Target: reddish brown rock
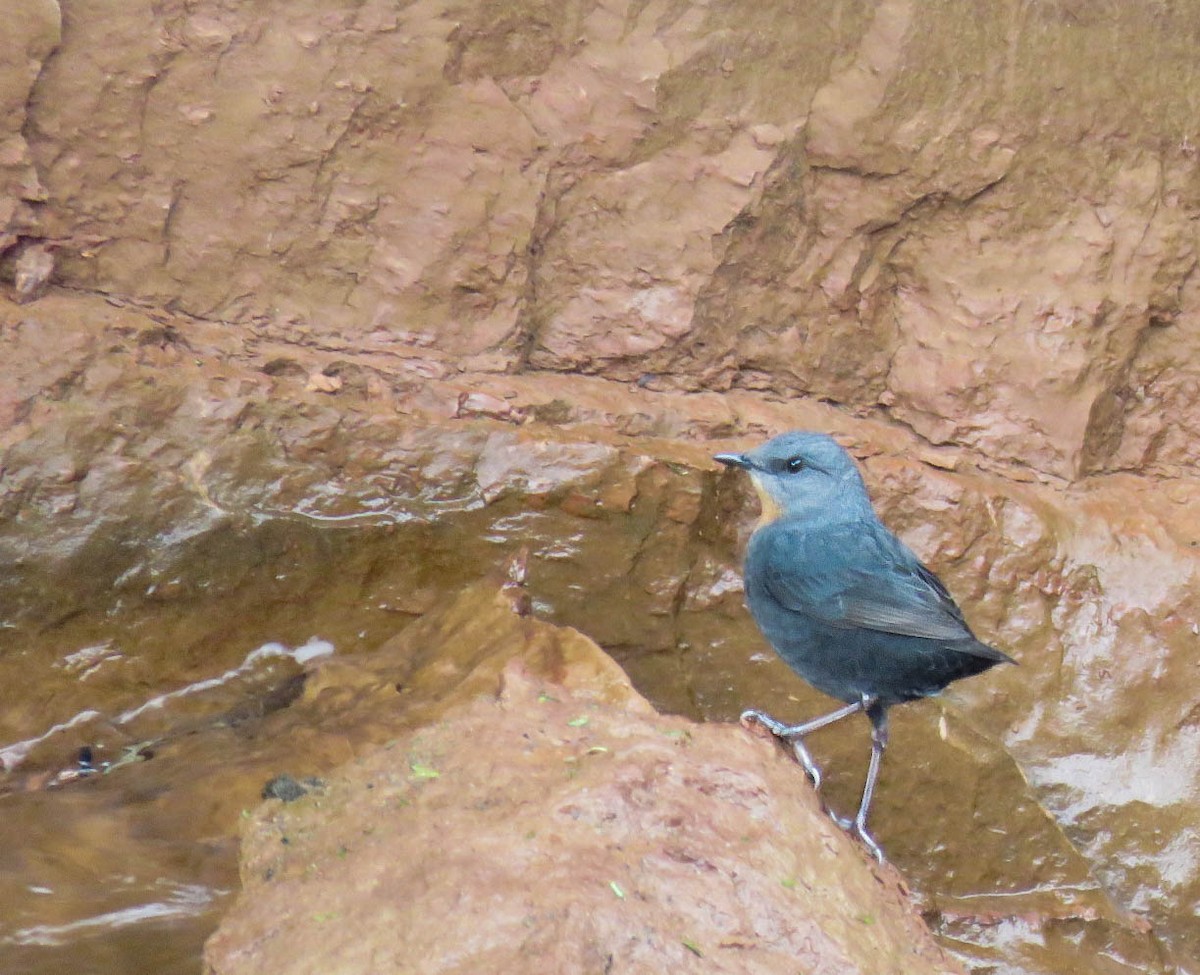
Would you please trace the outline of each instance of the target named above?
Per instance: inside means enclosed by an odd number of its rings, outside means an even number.
[[[30,232],[34,221],[32,204],[44,203],[49,195],[41,182],[25,137],[25,128],[29,123],[28,104],[33,86],[47,58],[59,43],[61,35],[61,13],[56,0],[35,0],[19,6],[7,5],[0,12],[6,22],[6,28],[0,38],[0,256],[9,250],[22,234]]]
[[[981,635],[1014,652],[1023,665],[960,687],[980,736],[932,703],[901,710],[878,801],[876,831],[960,948],[1033,971],[1075,972],[1106,950],[1145,970],[1192,951],[1195,872],[1180,868],[1177,838],[1194,829],[1194,782],[1169,770],[1186,766],[1193,702],[1188,695],[1198,531],[1190,482],[1114,476],[1071,487],[987,474],[971,451],[944,446],[927,465],[919,439],[886,422],[855,420],[827,403],[777,401],[746,391],[681,395],[579,376],[458,374],[413,383],[414,362],[358,352],[351,369],[345,350],[248,341],[224,326],[53,291],[34,305],[0,304],[13,416],[0,474],[0,551],[13,570],[2,579],[8,624],[0,632],[0,733],[25,782],[66,766],[79,743],[100,742],[103,756],[121,752],[124,734],[157,741],[155,760],[104,779],[115,789],[166,789],[177,817],[143,824],[143,805],[121,814],[129,839],[94,853],[131,864],[140,837],[163,831],[182,843],[222,834],[278,767],[275,746],[307,762],[296,774],[317,772],[350,754],[350,743],[396,737],[397,682],[408,688],[419,649],[452,646],[414,623],[412,643],[384,650],[386,638],[482,572],[513,545],[529,546],[533,607],[602,640],[661,708],[730,721],[748,703],[800,719],[827,706],[773,658],[744,614],[737,565],[743,535],[757,516],[748,490],[712,472],[711,454],[796,424],[835,431],[860,458],[885,518],[946,578]],[[239,669],[251,649],[273,639],[297,646],[317,632],[339,651],[309,678],[305,696],[270,718],[270,741],[242,730],[193,734],[198,722],[253,712],[254,678],[237,694],[181,696],[129,726],[111,722],[161,693]],[[851,807],[864,752],[859,727],[823,739],[832,802]],[[192,783],[188,769],[216,764],[235,778],[208,819],[188,818],[214,776]],[[451,415],[474,393],[478,404],[511,404],[527,421]],[[14,916],[38,917],[23,871],[12,865]],[[12,831],[45,818],[42,807],[8,813]],[[338,392],[307,389],[310,375],[346,376]],[[450,655],[419,672],[476,672]],[[143,854],[145,870],[161,876],[160,855]],[[498,672],[484,668],[477,692]],[[62,838],[77,835],[60,816]],[[1007,741],[1022,768],[996,742]]]
[[[933,943],[890,869],[880,872],[826,816],[794,762],[734,725],[704,725],[656,714],[603,653],[580,634],[514,614],[510,605],[472,590],[407,634],[385,656],[416,654],[403,694],[434,721],[405,714],[405,724],[419,726],[333,772],[325,787],[291,804],[270,800],[243,827],[242,893],[205,948],[205,970],[213,974],[420,970],[429,973],[542,970],[567,973],[607,970],[651,973],[694,962],[718,972],[899,972],[961,972]],[[355,684],[336,666],[308,692],[311,709]]]
[[[316,3],[260,3],[253,10],[179,1],[134,8],[92,1],[74,5],[58,52],[39,79],[33,113],[12,131],[11,172],[44,187],[25,232],[64,243],[59,274],[69,285],[137,296],[210,318],[251,323],[261,337],[486,371],[575,370],[678,388],[746,388],[817,397],[894,417],[931,443],[964,445],[1002,465],[1067,477],[1146,461],[1192,465],[1177,430],[1187,426],[1196,313],[1194,139],[1185,93],[1200,83],[1190,42],[1193,6],[1119,6],[1103,19],[1041,6],[1016,19],[1004,8],[892,0],[855,4],[727,1],[678,9],[662,4],[514,5],[501,17],[486,3],[331,9]],[[48,30],[39,30],[29,65],[46,55]],[[16,86],[9,115],[20,120],[25,88]],[[0,191],[0,208],[31,196]]]
[[[739,604],[736,540],[754,520],[752,497],[714,476],[707,457],[793,426],[838,433],[862,459],[885,516],[947,579],[984,637],[1009,648],[1023,667],[964,686],[970,716],[992,734],[941,741],[936,705],[921,705],[889,755],[878,811],[882,837],[951,927],[989,965],[1071,973],[1119,963],[1154,972],[1200,956],[1195,677],[1199,383],[1195,3],[966,5],[943,0],[715,0],[706,4],[370,3],[342,9],[309,1],[23,4],[0,37],[0,281],[67,286],[20,308],[0,298],[0,747],[31,777],[63,766],[94,735],[117,750],[111,717],[240,664],[256,640],[303,641],[319,627],[340,649],[376,647],[507,547],[530,544],[538,609],[578,625],[613,650],[657,704],[729,719],[746,699],[802,715],[826,702],[808,697],[758,641]],[[118,876],[134,856],[66,805],[4,816],[11,859],[31,846],[20,823],[58,825]],[[0,916],[44,923],[28,861],[5,860]],[[205,710],[176,697],[147,735]],[[187,812],[198,792],[166,774],[173,802]],[[242,739],[210,747],[210,764],[235,763]],[[142,853],[150,877],[188,858]],[[396,699],[381,677],[366,700],[386,710]],[[124,806],[132,842],[155,833]],[[163,835],[184,836],[187,816],[159,823]]]

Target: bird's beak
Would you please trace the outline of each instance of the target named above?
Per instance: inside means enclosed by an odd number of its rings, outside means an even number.
[[[745,470],[749,470],[753,467],[750,461],[744,454],[726,453],[715,455],[713,459],[722,464],[731,467],[736,467]]]

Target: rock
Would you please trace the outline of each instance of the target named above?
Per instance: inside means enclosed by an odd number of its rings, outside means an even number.
[[[19,248],[19,252],[14,265],[14,297],[17,302],[23,304],[36,300],[42,296],[48,286],[55,268],[55,262],[52,246],[42,242],[32,242]]]
[[[660,972],[698,959],[712,972],[899,972],[961,972],[932,941],[891,870],[879,872],[826,814],[794,761],[733,725],[704,725],[656,714],[603,652],[580,634],[516,614],[502,591],[475,588],[400,639],[417,656],[403,687],[427,716],[414,728],[331,773],[319,796],[267,802],[243,827],[242,894],[205,947],[205,971],[213,975],[259,972],[491,971]],[[313,707],[335,686],[317,677]]]
[[[334,394],[342,390],[343,382],[339,376],[332,376],[321,373],[315,373],[308,377],[306,388],[309,391]]]
[[[888,766],[879,802],[880,827],[943,918],[967,918],[981,964],[1042,972],[1183,967],[1200,954],[1200,868],[1186,843],[1197,830],[1194,673],[1200,533],[1200,281],[1197,246],[1195,3],[967,5],[935,0],[511,3],[362,3],[74,2],[64,23],[53,1],[12,6],[0,36],[0,277],[31,298],[46,285],[50,241],[61,288],[20,306],[0,294],[0,748],[18,746],[23,775],[63,769],[85,734],[114,749],[121,735],[74,719],[236,668],[255,641],[318,624],[364,687],[346,725],[394,733],[395,684],[344,659],[439,605],[511,547],[531,548],[531,606],[609,646],[657,705],[724,721],[748,698],[804,713],[822,706],[775,665],[741,611],[736,542],[755,520],[753,497],[712,475],[710,453],[802,425],[851,441],[887,519],[947,580],[980,633],[1015,651],[1023,666],[962,690],[974,718],[1012,753],[965,749],[961,774],[928,728],[935,704],[913,709],[924,764]],[[200,796],[218,811],[195,827],[196,793],[156,782],[181,811],[160,832],[203,845],[237,816],[235,788]],[[130,848],[105,834],[114,877],[140,848],[151,878],[207,858],[135,846],[156,831],[124,805]],[[14,832],[95,845],[90,819],[66,823],[29,805]],[[0,918],[15,917],[41,879],[5,869]],[[918,823],[888,818],[890,787],[907,803],[919,772],[931,785]],[[935,803],[998,839],[932,831]],[[62,660],[107,647],[86,680]],[[207,752],[224,771],[249,744],[241,739]],[[75,862],[14,848],[28,863]],[[253,787],[292,762],[277,754]],[[965,927],[941,928],[965,951]],[[1022,857],[1003,850],[1015,829]]]
[[[62,20],[59,4],[53,0],[32,0],[19,6],[7,5],[2,12],[6,27],[0,38],[0,255],[19,239],[19,234],[26,232],[34,221],[32,204],[44,203],[49,194],[40,180],[25,134],[31,123],[29,115],[30,93],[45,61],[60,43]]]
[[[262,794],[262,799],[277,799],[285,803],[294,802],[309,793],[309,787],[287,774],[283,773],[270,779],[263,787]]]
[[[13,420],[0,466],[0,554],[15,569],[1,580],[9,625],[0,629],[0,733],[19,748],[23,781],[61,769],[85,742],[119,755],[122,737],[157,738],[215,708],[200,695],[181,697],[116,733],[110,720],[188,681],[240,668],[249,648],[280,638],[296,646],[316,632],[337,648],[254,736],[244,730],[251,688],[213,715],[240,714],[232,740],[186,733],[138,772],[139,789],[165,790],[162,806],[131,805],[122,815],[129,843],[107,845],[114,871],[137,856],[153,878],[177,872],[138,844],[163,829],[183,848],[226,833],[272,774],[316,775],[362,748],[440,719],[449,686],[474,673],[474,695],[494,689],[499,671],[440,635],[437,607],[511,548],[529,546],[531,608],[603,641],[659,707],[723,722],[748,703],[800,718],[826,707],[772,657],[743,611],[736,562],[757,512],[751,491],[714,475],[711,455],[795,424],[835,431],[861,459],[885,519],[945,577],[980,634],[1019,656],[1023,665],[960,690],[985,735],[938,737],[935,703],[901,712],[881,787],[875,827],[958,950],[1054,973],[1088,970],[1104,943],[1131,966],[1161,972],[1160,957],[1190,957],[1193,919],[1177,905],[1189,900],[1196,876],[1175,872],[1175,840],[1194,828],[1193,784],[1167,772],[1187,743],[1194,705],[1186,675],[1198,612],[1193,585],[1200,531],[1187,503],[1191,482],[1116,475],[1073,486],[997,476],[979,453],[946,447],[926,456],[919,438],[886,421],[853,418],[831,405],[752,394],[653,392],[593,376],[459,374],[410,382],[410,365],[358,349],[356,360],[390,378],[378,399],[306,391],[303,377],[330,369],[346,351],[247,340],[231,328],[57,290],[30,307],[0,302],[0,331]],[[413,405],[424,395],[451,404],[477,389],[522,410],[552,403],[548,422],[438,417]],[[851,809],[863,752],[855,728],[825,740],[831,802]],[[86,842],[90,820],[61,820],[37,842]],[[475,604],[462,606],[501,645],[521,638]],[[58,664],[64,646],[98,653],[92,677]],[[144,356],[140,339],[171,336],[174,364]],[[1147,903],[1148,933],[1122,913],[1121,903]],[[212,890],[230,890],[228,868],[208,859]],[[35,829],[46,813],[28,808],[14,819]],[[1132,748],[1133,732],[1156,743],[1145,755]],[[644,428],[636,438],[620,431],[634,417]],[[29,881],[15,870],[6,875],[21,892]],[[202,937],[219,908],[195,923]]]
[[[499,19],[487,5],[434,2],[392,12],[330,13],[313,0],[246,11],[207,1],[73,15],[39,82],[33,117],[10,126],[13,166],[43,188],[22,232],[66,242],[59,272],[67,286],[125,294],[201,316],[246,323],[262,338],[425,357],[447,371],[582,371],[628,382],[652,374],[657,389],[749,388],[883,412],[932,444],[965,446],[1001,466],[1068,478],[1143,462],[1195,466],[1190,437],[1196,312],[1195,153],[1186,93],[1200,82],[1188,38],[1195,12],[1188,3],[1149,12],[1136,5],[1076,21],[1051,4],[1015,26],[1005,8],[872,0],[845,17],[831,0],[804,5],[721,0],[710,19],[693,10],[663,16],[656,4],[585,5],[578,14],[519,5]],[[22,57],[11,117],[19,119],[30,77],[58,36],[54,20],[6,42]]]

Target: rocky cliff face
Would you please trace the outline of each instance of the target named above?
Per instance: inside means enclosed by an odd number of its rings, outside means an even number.
[[[138,8],[88,0],[67,7],[67,29],[28,101],[21,97],[55,40],[53,8],[11,38],[8,109],[8,233],[56,241],[62,282],[251,326],[256,333],[439,360],[448,368],[581,371],[627,380],[649,373],[678,388],[750,388],[817,397],[890,416],[932,442],[965,444],[991,460],[1059,476],[1194,463],[1191,448],[1164,414],[1187,398],[1188,377],[1169,354],[1194,341],[1197,189],[1194,120],[1196,9],[1188,2],[1156,7],[875,2],[638,4],[460,4],[166,3]]]
[[[379,605],[416,617],[522,533],[538,533],[542,607],[611,648],[657,704],[719,719],[792,685],[753,666],[736,580],[738,538],[753,519],[752,500],[708,471],[707,455],[797,425],[836,431],[862,460],[885,517],[948,580],[982,635],[1016,651],[1024,667],[962,692],[1029,778],[1028,809],[1049,808],[1063,827],[1021,869],[1041,890],[1032,908],[1003,900],[1023,884],[936,859],[940,837],[909,828],[898,797],[891,814],[906,869],[927,871],[930,911],[951,936],[1021,929],[1025,971],[1069,970],[1106,951],[1155,972],[1197,955],[1200,873],[1186,847],[1200,793],[1194,711],[1200,330],[1196,243],[1200,5],[1190,0],[1155,5],[864,0],[563,3],[145,3],[78,0],[11,10],[0,44],[0,275],[11,299],[0,306],[0,547],[12,565],[0,645],[5,745],[35,739],[90,706],[97,689],[62,664],[63,642],[127,638],[82,620],[168,603],[184,617],[208,598],[263,603],[216,570],[214,552],[237,554],[231,580],[262,580],[353,640],[352,600],[320,602],[322,542],[278,572],[290,549],[254,534],[264,524],[439,525],[405,544],[439,570],[393,570],[346,551],[337,563]],[[914,729],[932,754],[912,773],[973,822],[1000,796],[978,748],[953,783],[934,728]],[[202,609],[186,657],[224,665],[236,651]],[[130,707],[114,679],[112,709]]]
[[[23,133],[28,118],[31,91],[47,58],[61,40],[61,14],[57,3],[51,0],[21,6],[19,12],[13,4],[4,10],[9,25],[0,41],[0,253],[10,250],[24,230],[32,230],[34,205],[47,201],[48,196]]]

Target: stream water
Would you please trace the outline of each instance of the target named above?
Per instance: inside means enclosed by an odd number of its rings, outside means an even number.
[[[0,631],[0,969],[8,975],[196,973],[203,941],[237,889],[237,824],[274,773],[319,771],[349,757],[348,739],[259,734],[262,717],[284,711],[299,691],[306,661],[327,654],[367,653],[440,600],[526,545],[535,612],[592,635],[623,664],[640,690],[661,708],[704,720],[729,721],[747,704],[797,718],[818,713],[829,703],[803,686],[765,647],[744,611],[737,573],[737,533],[726,517],[741,501],[724,497],[715,475],[661,464],[624,495],[610,484],[534,497],[519,494],[432,505],[423,513],[372,512],[353,519],[302,505],[281,516],[222,514],[182,537],[136,542],[126,527],[91,536],[85,559],[66,559],[61,579],[26,571],[9,587]],[[1037,693],[1014,675],[1002,687],[971,686],[963,699],[898,708],[874,818],[874,831],[921,898],[932,926],[977,972],[1176,972],[1197,935],[1192,903],[1176,907],[1120,879],[1140,863],[1136,801],[1079,831],[1046,812],[1054,788],[1034,786],[1003,746],[1012,714],[1028,706],[1005,695]],[[866,728],[848,722],[815,740],[834,804],[853,807],[868,751]],[[1180,846],[1180,883],[1195,877],[1195,853]],[[1087,846],[1086,837],[1125,829],[1126,841]],[[1037,758],[1036,744],[1023,744],[1022,763]],[[1061,760],[1058,741],[1040,767]]]

